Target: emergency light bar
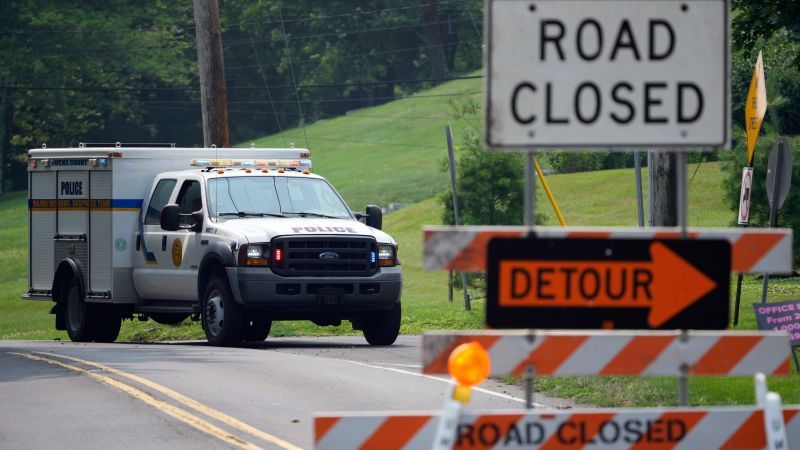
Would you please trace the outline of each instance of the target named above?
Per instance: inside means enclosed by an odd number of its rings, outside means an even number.
[[[270,168],[295,169],[299,171],[312,169],[312,164],[311,159],[296,159],[286,160],[272,159],[258,160],[236,159],[193,159],[190,166],[207,168],[248,167],[255,167],[260,168],[265,167]]]

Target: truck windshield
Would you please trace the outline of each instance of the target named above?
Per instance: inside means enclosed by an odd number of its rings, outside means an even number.
[[[316,178],[305,178],[258,176],[247,176],[243,177],[227,177],[208,180],[208,196],[209,212],[211,216],[230,216],[235,217],[258,216],[297,216],[341,218],[352,218],[349,209],[328,183],[324,180]]]

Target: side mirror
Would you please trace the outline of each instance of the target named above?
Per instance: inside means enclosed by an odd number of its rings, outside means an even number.
[[[180,227],[179,223],[180,209],[179,205],[175,204],[169,204],[164,206],[161,212],[160,219],[160,225],[163,230],[170,231],[177,231]]]
[[[368,205],[366,208],[366,225],[376,229],[382,229],[382,211],[380,207],[375,205]]]
[[[203,227],[203,223],[204,215],[202,210],[199,210],[192,213],[191,216],[194,221],[194,223],[191,229],[195,232],[201,232]]]

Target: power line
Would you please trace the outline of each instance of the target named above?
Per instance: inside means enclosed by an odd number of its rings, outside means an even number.
[[[307,39],[319,37],[338,37],[341,39],[349,35],[353,35],[379,31],[384,31],[417,27],[425,25],[431,25],[447,23],[459,23],[468,21],[470,19],[460,19],[456,20],[447,20],[424,22],[418,22],[407,24],[381,27],[322,33],[317,33],[297,36],[285,35],[273,38],[267,38],[254,41],[258,43],[274,42],[286,40],[294,40]],[[223,47],[230,47],[249,43],[249,41],[234,41],[223,44]]]
[[[415,4],[410,6],[389,8],[370,11],[362,11],[351,13],[346,13],[324,16],[308,17],[304,18],[286,19],[285,23],[291,23],[308,21],[323,20],[334,18],[361,16],[371,14],[382,13],[390,11],[402,10],[419,8],[425,6],[446,4],[455,2],[458,0],[447,0],[449,1],[434,2],[423,4]],[[240,25],[265,24],[275,24],[280,22],[278,21],[263,21],[259,22],[245,22]]]
[[[294,89],[296,100],[304,135],[307,148],[310,148],[305,126],[303,113],[301,105],[291,57],[290,48],[289,50],[288,40],[285,40],[285,49],[288,59],[292,82]],[[278,10],[281,22],[281,29],[285,36],[286,33],[285,26],[283,22],[282,11],[282,5],[280,0],[278,0]]]
[[[119,86],[112,87],[100,86],[46,86],[24,85],[0,85],[0,89],[14,90],[21,91],[27,90],[38,91],[90,91],[103,92],[126,91],[172,91],[199,92],[199,87],[195,86],[180,87],[160,86],[125,87]],[[406,84],[427,82],[475,79],[483,78],[483,75],[466,76],[437,79],[432,78],[418,79],[409,79],[390,81],[360,82],[348,83],[338,83],[303,85],[297,86],[300,90],[308,88],[347,87],[354,87],[384,85],[406,83]],[[254,90],[263,89],[263,87],[257,86],[227,86],[227,90]],[[280,85],[276,86],[272,86],[272,89],[283,88],[293,88],[293,85]]]
[[[261,68],[261,64],[259,55],[254,43],[252,43],[252,36],[248,28],[247,32],[251,39],[252,48],[259,66],[258,71],[262,78],[268,97],[270,103],[272,107],[278,129],[280,134],[284,141],[284,145],[286,145],[286,141],[283,137],[283,133],[276,107],[273,101],[267,80]]]
[[[389,54],[394,54],[424,49],[429,48],[444,47],[456,44],[456,45],[475,46],[473,43],[481,41],[471,40],[463,40],[456,43],[447,43],[423,45],[399,49],[373,52],[369,52],[339,57],[326,57],[324,61],[333,61],[353,59],[364,56],[375,56]],[[226,71],[233,71],[245,69],[251,69],[258,66],[254,65],[246,65],[242,66],[226,66]],[[322,58],[309,59],[294,63],[299,65],[313,64],[321,62]],[[281,64],[267,64],[262,67],[269,67],[278,66]]]
[[[323,16],[301,17],[284,19],[285,23],[326,20],[336,18],[362,16],[393,11],[419,8],[424,6],[448,4],[456,2],[460,0],[444,0],[446,1],[433,2],[422,4],[417,4],[401,7],[397,7],[387,8],[369,11],[361,11]],[[0,35],[59,34],[116,34],[120,33],[120,29],[103,29],[95,28],[83,30],[73,29],[65,29],[43,28],[38,30],[26,29],[11,30],[7,29],[0,31]],[[180,30],[195,30],[195,25],[177,25],[173,27],[133,28],[123,31],[126,32],[148,32],[169,31],[174,32]],[[280,20],[263,21],[243,22],[217,27],[222,31],[241,25],[275,24],[280,23]]]
[[[348,102],[361,101],[384,100],[391,100],[396,101],[413,99],[441,97],[464,96],[468,96],[482,94],[484,91],[475,91],[473,92],[464,92],[437,94],[410,95],[405,97],[376,97],[354,98],[334,98],[310,100],[300,100],[300,103],[333,102]],[[140,103],[147,104],[198,104],[200,101],[166,100],[145,100]],[[247,100],[245,101],[229,101],[228,104],[263,104],[264,100]],[[289,104],[296,102],[292,100],[281,100],[274,103],[279,104]]]
[[[481,75],[477,76],[466,76],[443,78],[432,78],[410,79],[380,81],[341,83],[317,84],[299,85],[297,89],[340,87],[355,87],[376,86],[398,84],[409,84],[431,82],[442,82],[458,80],[480,79],[484,77]],[[229,86],[228,90],[250,90],[263,89],[260,86]],[[273,85],[272,88],[292,88],[295,86],[289,85]]]

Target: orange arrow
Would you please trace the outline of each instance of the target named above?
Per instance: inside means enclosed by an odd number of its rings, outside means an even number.
[[[659,326],[690,306],[717,287],[717,283],[660,242],[653,242],[650,247],[652,261],[610,261],[598,260],[562,261],[534,260],[506,260],[499,263],[499,306],[504,307],[560,307],[591,308],[595,307],[650,308],[648,323],[653,327]]]

